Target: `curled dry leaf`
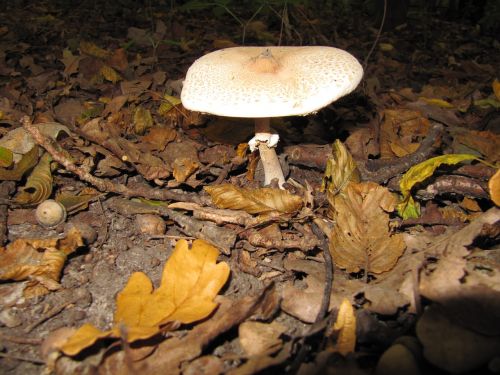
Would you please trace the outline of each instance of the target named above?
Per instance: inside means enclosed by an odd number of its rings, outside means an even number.
[[[388,212],[393,211],[396,203],[396,198],[388,189],[374,183],[350,183],[343,194],[328,199],[333,212],[333,218],[336,224],[330,236],[330,250],[336,265],[350,272],[358,272],[363,268],[366,272],[379,273],[390,271],[405,250],[405,244],[400,234],[392,234],[390,229]]]
[[[292,213],[299,210],[303,206],[303,201],[301,197],[292,194],[285,190],[280,189],[266,188],[252,189],[240,188],[230,184],[223,184],[215,186],[207,186],[204,188],[208,193],[217,207],[222,208],[246,211],[251,214],[258,214],[274,212],[285,213]]]
[[[21,180],[25,173],[36,165],[38,160],[39,147],[35,145],[32,149],[22,156],[20,160],[16,163],[12,169],[0,168],[0,180],[5,181],[5,180],[16,181]]]
[[[84,244],[80,233],[77,229],[72,228],[64,238],[35,239],[19,239],[11,243],[6,248],[0,248],[0,280],[11,280],[20,281],[29,279],[30,281],[24,292],[25,297],[31,297],[46,294],[50,290],[60,288],[58,281],[67,256]]]
[[[49,153],[45,153],[40,160],[27,179],[25,186],[20,189],[20,191],[14,199],[16,203],[23,205],[35,205],[47,199],[52,193],[53,186],[52,185],[53,182],[51,166],[52,159]]]
[[[359,182],[360,180],[359,172],[351,155],[347,150],[344,144],[338,140],[336,140],[333,146],[332,152],[332,156],[328,159],[322,185],[322,190],[326,189],[329,195],[333,196],[343,191],[350,182]]]
[[[216,263],[219,252],[213,247],[203,240],[195,240],[190,250],[187,241],[179,239],[173,253],[165,265],[161,281],[161,286],[155,290],[149,278],[143,272],[135,272],[130,278],[126,286],[117,296],[114,324],[111,330],[102,331],[89,324],[84,325],[60,348],[66,355],[76,355],[83,349],[92,345],[98,340],[105,337],[118,338],[122,337],[124,328],[129,342],[150,337],[158,333],[162,325],[173,322],[190,323],[205,318],[218,306],[213,300],[227,280],[230,270],[228,265],[224,262]]]
[[[382,158],[402,157],[416,151],[421,144],[414,139],[424,137],[427,133],[430,126],[429,120],[422,116],[422,112],[406,109],[386,109],[384,112],[384,121],[381,126],[380,131],[380,152]]]

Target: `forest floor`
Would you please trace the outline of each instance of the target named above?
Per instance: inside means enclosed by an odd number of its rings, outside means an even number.
[[[379,24],[360,9],[319,9],[297,5],[248,9],[197,2],[198,9],[152,2],[142,6],[134,2],[13,1],[0,12],[0,243],[0,368],[2,374],[76,373],[213,374],[297,373],[404,374],[480,374],[500,372],[500,176],[498,169],[500,158],[500,41],[471,24],[447,21],[433,13],[412,8],[405,24],[379,34]],[[252,121],[205,115],[185,110],[179,100],[183,80],[191,63],[210,51],[239,45],[327,45],[347,50],[364,65],[364,78],[355,91],[317,113],[302,117],[273,118],[271,125],[281,136],[277,149],[288,179],[285,189],[261,188],[263,173],[258,154],[247,149],[254,127]],[[49,199],[48,209],[36,208]]]

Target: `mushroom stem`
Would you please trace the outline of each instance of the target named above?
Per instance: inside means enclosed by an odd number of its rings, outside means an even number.
[[[266,143],[260,142],[258,146],[260,156],[264,170],[264,185],[270,184],[273,179],[278,179],[278,185],[281,189],[285,181],[284,175],[278,158],[274,147],[269,147]],[[266,133],[270,134],[271,131],[270,126],[270,118],[256,118],[255,121],[255,133]]]

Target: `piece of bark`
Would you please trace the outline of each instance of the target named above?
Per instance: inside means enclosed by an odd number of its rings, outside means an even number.
[[[0,246],[4,246],[7,241],[7,237],[8,229],[7,231],[8,211],[8,204],[0,204]],[[11,194],[14,192],[15,184],[13,181],[4,181],[0,183],[0,200],[7,202]]]

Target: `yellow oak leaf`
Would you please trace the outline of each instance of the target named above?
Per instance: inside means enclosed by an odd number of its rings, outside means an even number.
[[[490,179],[488,185],[489,190],[491,199],[497,206],[500,206],[500,169],[496,171],[496,173]]]
[[[85,348],[92,345],[98,340],[105,337],[116,338],[123,338],[130,342],[150,337],[158,333],[163,325],[170,322],[191,323],[207,317],[217,306],[213,300],[228,279],[230,270],[226,262],[215,263],[219,254],[217,249],[202,240],[195,240],[190,250],[186,240],[179,240],[171,256],[166,263],[164,268],[160,287],[155,290],[149,278],[143,272],[135,272],[130,278],[125,287],[117,296],[117,306],[114,318],[114,326],[110,330],[102,331],[86,323],[59,348],[67,355],[75,355]]]

